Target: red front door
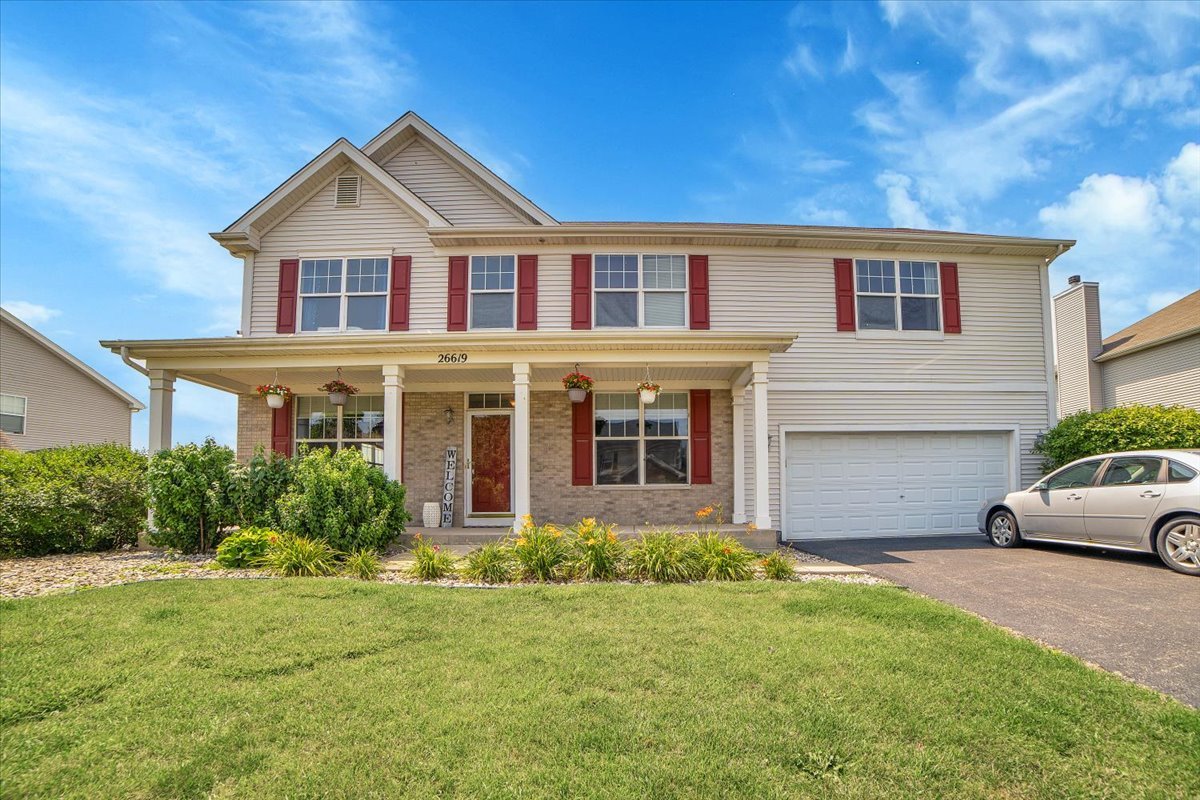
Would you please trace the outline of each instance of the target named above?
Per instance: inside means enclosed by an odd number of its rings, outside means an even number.
[[[506,414],[479,414],[470,416],[471,446],[471,514],[511,513],[511,477],[510,442],[511,416]]]

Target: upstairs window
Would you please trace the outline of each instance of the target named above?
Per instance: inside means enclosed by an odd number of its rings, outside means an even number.
[[[595,325],[602,328],[629,327],[668,328],[686,326],[687,264],[686,255],[597,254],[594,258]]]
[[[386,324],[388,273],[388,258],[355,258],[301,259],[300,266],[301,331],[310,332],[385,330]]]
[[[855,262],[858,324],[859,330],[941,331],[938,268],[937,262],[860,259]]]
[[[471,256],[470,296],[470,328],[475,329],[513,329],[515,313],[515,255],[490,255],[486,256]]]
[[[7,394],[0,394],[0,431],[12,434],[21,435],[25,433],[27,401],[25,397]]]

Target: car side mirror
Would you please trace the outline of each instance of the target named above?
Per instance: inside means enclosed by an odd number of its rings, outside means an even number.
[[[1031,487],[1031,491],[1046,491],[1048,487],[1046,481],[1039,481]]]

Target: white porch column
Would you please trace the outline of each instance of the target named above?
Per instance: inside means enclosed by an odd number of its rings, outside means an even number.
[[[148,444],[149,452],[153,454],[172,447],[172,428],[174,384],[176,376],[175,371],[158,369],[149,369],[150,387],[149,424]]]
[[[754,467],[755,526],[760,529],[772,529],[772,523],[769,506],[769,464],[768,441],[768,365],[765,361],[752,364],[753,376],[752,380],[753,408]]]
[[[515,524],[519,526],[521,518],[525,515],[531,513],[531,501],[530,482],[531,478],[530,455],[530,365],[526,363],[513,363],[514,400],[513,429],[513,457],[512,474]]]
[[[733,424],[732,435],[733,485],[733,501],[732,522],[736,524],[744,524],[748,521],[746,513],[746,494],[744,460],[745,455],[744,426],[745,386],[732,388],[732,418]]]
[[[383,468],[386,475],[393,480],[402,481],[403,411],[403,390],[404,368],[398,365],[384,365],[382,369],[384,394],[384,427]]]

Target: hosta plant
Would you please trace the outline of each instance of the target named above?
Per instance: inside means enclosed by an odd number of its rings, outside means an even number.
[[[625,557],[625,546],[618,538],[612,526],[587,517],[571,528],[571,573],[574,577],[587,580],[611,580],[618,577]]]
[[[510,548],[502,543],[494,542],[480,546],[467,554],[462,570],[463,576],[471,581],[487,584],[498,584],[511,582],[515,575],[516,566]]]
[[[753,566],[758,556],[732,537],[710,533],[696,538],[694,546],[698,549],[702,577],[709,580],[742,581],[754,578]]]
[[[335,573],[338,567],[337,552],[323,540],[291,535],[282,535],[268,547],[267,554],[260,560],[260,565],[277,575],[314,577],[331,575]]]
[[[280,538],[280,534],[270,529],[257,527],[246,527],[227,535],[217,547],[216,561],[221,567],[229,569],[244,568],[256,566],[267,554],[271,544]]]
[[[631,575],[641,579],[665,583],[686,582],[702,577],[702,565],[699,551],[695,544],[695,537],[683,536],[671,530],[645,531],[628,549],[628,568]]]
[[[780,551],[774,551],[760,561],[764,577],[770,580],[791,580],[795,576],[793,559]]]
[[[568,564],[570,553],[569,543],[563,538],[563,530],[551,524],[535,525],[527,514],[512,543],[512,551],[522,578],[542,582],[553,580],[564,577],[563,573]]]
[[[424,580],[438,580],[453,573],[454,569],[454,559],[452,555],[442,550],[439,545],[429,543],[418,534],[414,536],[413,563],[408,572],[411,576]]]

